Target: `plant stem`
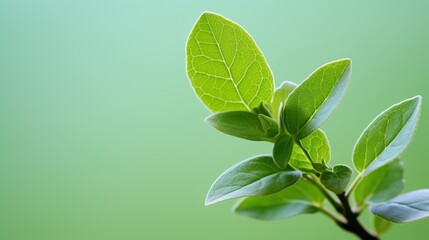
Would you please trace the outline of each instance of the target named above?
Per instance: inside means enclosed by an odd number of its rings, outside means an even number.
[[[332,204],[336,211],[342,214],[343,212],[343,208],[339,202],[333,198],[331,194],[312,176],[308,174],[304,174],[304,177],[307,179],[321,191],[326,197],[331,204]]]
[[[349,202],[345,194],[343,193],[337,195],[342,204],[343,208],[343,216],[346,218],[347,222],[346,224],[343,224],[336,222],[339,226],[345,230],[355,234],[356,235],[363,240],[376,240],[380,239],[376,236],[367,231],[359,222],[357,218],[358,215],[354,213],[351,209]]]
[[[346,224],[346,220],[341,217],[343,216],[339,216],[332,212],[322,206],[320,206],[319,209],[321,212],[333,220],[339,225],[343,225]]]
[[[346,221],[344,221],[340,218],[327,210],[326,208],[320,207],[320,211],[335,221],[338,226],[347,231],[356,235],[363,240],[379,240],[378,236],[374,235],[366,230],[360,223],[357,218],[360,213],[354,213],[351,208],[348,199],[351,193],[357,185],[362,179],[360,174],[356,177],[354,181],[346,193],[337,194],[337,196],[340,201],[340,203],[332,197],[330,193],[323,187],[314,175],[308,174],[304,174],[304,177],[310,181],[314,185],[323,193],[336,210],[340,213],[345,217]],[[295,141],[300,147],[308,159],[313,164],[314,162],[307,150],[304,148],[299,140]]]
[[[347,198],[349,197],[351,193],[358,184],[362,179],[361,175],[359,174],[354,180],[352,184],[350,186],[348,190],[346,191],[345,196]]]

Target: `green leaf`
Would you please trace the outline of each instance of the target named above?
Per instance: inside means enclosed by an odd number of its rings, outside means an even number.
[[[275,163],[278,167],[282,169],[286,168],[293,152],[294,141],[290,136],[286,136],[286,135],[281,137],[275,142],[273,150],[273,158]]]
[[[259,106],[258,107],[253,109],[253,113],[254,111],[255,113],[264,115],[268,117],[271,117],[272,116],[270,111],[265,104],[261,102]]]
[[[294,185],[284,190],[274,194],[262,197],[248,197],[238,201],[233,210],[238,214],[257,219],[266,220],[279,220],[306,213],[316,213],[322,205],[325,197],[315,186],[306,180],[302,180]]]
[[[213,127],[222,132],[230,135],[250,140],[256,141],[260,141],[265,140],[269,138],[266,133],[263,127],[257,114],[249,112],[243,111],[230,111],[228,112],[224,112],[216,113],[212,114],[205,119],[206,122]]]
[[[205,12],[200,17],[196,23],[188,38],[186,49],[187,63],[187,71],[188,77],[196,93],[205,105],[213,112],[236,110],[245,110],[250,111],[262,102],[267,102],[271,99],[273,92],[273,77],[270,69],[263,55],[249,34],[239,25],[219,15],[213,13]]]
[[[357,142],[354,149],[353,158],[355,168],[364,176],[398,158],[402,152],[406,149],[412,139],[417,127],[421,109],[421,96],[415,96],[417,97],[410,98],[392,106],[375,118],[364,131]]]
[[[385,219],[392,222],[399,223],[404,223],[413,221],[421,219],[429,216],[429,188],[410,192],[401,195],[387,202],[376,205],[373,205],[370,209],[372,213]]]
[[[300,148],[298,144],[294,142],[293,150],[292,155],[288,163],[291,166],[296,169],[300,170],[304,172],[311,172],[313,171],[313,167],[310,161],[306,156],[302,149]]]
[[[261,155],[245,160],[231,167],[217,178],[211,187],[207,195],[205,203],[206,205],[210,205],[222,201],[235,198],[250,196],[261,196],[275,193],[284,189],[298,182],[301,178],[301,172],[289,168],[285,169],[281,169],[276,166],[271,156],[267,155]]]
[[[303,146],[310,155],[315,163],[322,163],[323,161],[327,164],[330,160],[331,154],[330,149],[330,145],[326,135],[322,130],[318,129],[306,137],[300,140]]]
[[[285,121],[285,125],[290,133],[300,139],[304,138],[320,127],[333,111],[338,106],[346,91],[351,73],[351,63],[350,59],[342,59],[324,65],[317,69],[292,92],[288,98],[284,109]]]
[[[258,114],[258,117],[262,126],[263,129],[267,137],[272,138],[273,138],[278,134],[279,130],[278,123],[271,118],[267,116],[262,114]]]
[[[307,151],[315,163],[323,163],[323,160],[327,164],[330,160],[330,145],[327,138],[325,133],[320,129],[318,129],[308,136],[300,141],[303,146]],[[296,169],[303,170],[301,171],[307,172],[312,171],[313,167],[310,161],[306,156],[302,149],[295,143],[293,148],[293,152],[289,164]]]
[[[351,177],[352,173],[352,172],[351,168],[345,165],[337,165],[332,169],[327,169],[323,171],[320,177],[320,180],[323,185],[329,190],[335,193],[339,194],[343,192],[347,185]]]
[[[285,104],[287,98],[292,91],[296,88],[297,84],[288,81],[284,81],[276,90],[275,88],[274,94],[271,100],[270,106],[270,110],[274,119],[279,119],[279,113],[281,104]]]
[[[385,233],[392,225],[392,222],[386,220],[382,218],[375,215],[374,216],[373,220],[374,228],[375,230],[378,235]]]
[[[398,159],[397,159],[374,171],[370,174],[363,178],[363,179],[357,186],[354,191],[354,195],[357,206],[362,206],[367,201],[371,203],[377,203],[386,201],[394,197],[401,192],[404,186],[403,171],[403,166],[402,162]]]

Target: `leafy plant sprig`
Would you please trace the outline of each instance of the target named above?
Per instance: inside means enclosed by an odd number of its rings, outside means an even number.
[[[188,77],[198,97],[214,113],[206,118],[207,123],[223,133],[253,141],[267,141],[274,144],[272,154],[256,156],[240,162],[228,169],[215,180],[207,195],[205,204],[209,205],[226,200],[240,198],[234,207],[235,213],[256,219],[269,220],[285,219],[299,214],[320,212],[335,221],[337,225],[363,239],[379,239],[380,234],[386,231],[392,223],[405,223],[429,216],[429,189],[419,190],[397,196],[404,187],[402,162],[400,156],[409,144],[416,130],[421,110],[421,96],[416,96],[395,104],[376,117],[363,132],[353,149],[353,163],[358,175],[349,185],[353,170],[347,165],[330,166],[330,145],[326,135],[320,128],[337,106],[345,94],[351,75],[351,59],[342,59],[328,63],[318,68],[299,85],[285,81],[274,91],[273,75],[263,55],[249,34],[239,25],[217,14],[206,12],[200,16],[188,38],[186,49]],[[367,207],[374,216],[374,233],[364,228],[358,218]]]

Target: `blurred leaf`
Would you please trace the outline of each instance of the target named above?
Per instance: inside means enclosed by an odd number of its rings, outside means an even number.
[[[294,90],[290,95],[287,100],[284,108],[285,124],[290,133],[300,139],[304,138],[320,127],[333,111],[339,104],[346,91],[351,73],[351,63],[350,59],[342,59],[324,65],[317,69]]]
[[[351,178],[352,172],[351,168],[345,165],[337,165],[332,169],[327,169],[323,171],[320,177],[320,180],[323,185],[329,190],[337,194],[343,193],[350,179]]]
[[[247,197],[239,201],[234,208],[234,211],[238,214],[258,219],[267,220],[278,220],[294,216],[300,214],[317,212],[322,205],[325,197],[315,186],[306,180],[303,179],[292,186],[274,194],[262,197]]]
[[[373,216],[373,220],[374,228],[375,230],[378,235],[385,233],[392,225],[392,222],[386,220],[382,218],[375,215]]]
[[[219,15],[212,13],[204,12],[197,21],[189,36],[186,47],[187,63],[187,73],[191,83],[196,93],[202,101],[210,110],[214,112],[234,110],[245,110],[250,111],[262,102],[268,102],[271,98],[273,94],[273,77],[270,69],[263,55],[249,34],[239,25]]]
[[[235,198],[250,196],[262,196],[278,192],[296,183],[301,177],[301,172],[288,168],[284,170],[277,167],[274,162],[271,156],[267,155],[261,155],[245,160],[233,166],[220,175],[215,181],[208,192],[205,203],[206,205],[210,205],[222,201]]]
[[[406,149],[413,137],[419,119],[421,108],[421,96],[417,96],[403,101],[390,107],[375,118],[364,131],[360,137],[354,149],[353,157],[354,165],[359,172],[363,172],[361,176],[365,176],[377,169],[387,164],[400,156],[401,153]]]
[[[275,142],[273,150],[273,157],[274,161],[279,168],[283,169],[287,166],[292,154],[293,150],[294,143],[293,139],[289,136],[286,136],[286,135],[281,137]]]
[[[258,141],[266,140],[270,136],[267,136],[264,130],[259,118],[257,114],[251,112],[241,111],[231,111],[227,112],[221,112],[212,114],[206,118],[206,122],[213,127],[222,132],[226,134],[249,140]]]
[[[372,213],[389,221],[397,223],[405,223],[421,219],[429,216],[429,189],[423,189],[403,194],[387,202],[382,203],[375,205],[373,205],[370,209]]]
[[[357,205],[361,206],[367,201],[373,203],[377,203],[386,201],[394,197],[401,192],[404,186],[403,171],[403,165],[399,158],[388,164],[374,171],[370,174],[363,178],[363,180],[359,183],[355,189],[354,194],[355,200]]]

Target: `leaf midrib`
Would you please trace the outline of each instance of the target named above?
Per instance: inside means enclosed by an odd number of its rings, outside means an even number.
[[[404,203],[394,202],[390,202],[387,204],[397,205],[405,207],[416,210],[416,211],[428,213],[429,211],[425,209],[421,209],[417,207],[408,205]]]
[[[410,116],[403,125],[402,127],[391,141],[389,141],[388,145],[371,161],[370,161],[368,165],[366,165],[367,161],[366,157],[364,160],[364,168],[363,172],[374,162],[379,158],[379,156],[383,154],[386,150],[387,149],[391,146],[392,142],[394,142],[398,136],[399,135],[400,135],[403,130],[404,132],[404,127],[409,123],[410,119],[414,116],[416,109],[416,107],[410,115]],[[366,144],[366,154],[367,152],[368,143],[367,143]],[[385,163],[386,164],[379,166],[381,167],[387,164],[389,162]],[[366,140],[368,142],[368,139],[367,137]]]
[[[296,133],[297,136],[301,133],[303,129],[305,129],[307,125],[311,122],[313,118],[319,111],[319,110],[329,98],[330,95],[336,87],[338,82],[340,82],[342,77],[341,77],[335,82],[335,85],[331,88],[329,92],[328,97],[324,98],[324,99],[322,102],[308,119],[301,129]],[[341,73],[341,76],[342,76],[343,72],[344,73],[347,68],[349,63],[347,63],[347,64]],[[328,68],[327,68],[325,69],[324,70],[322,76],[324,76]],[[333,67],[334,69],[335,72],[335,67]],[[309,79],[311,76],[308,78]],[[322,78],[323,80],[323,77]]]
[[[222,58],[222,61],[224,65],[228,72],[229,78],[226,80],[230,80],[232,83],[236,92],[242,103],[246,108],[249,111],[251,111],[251,109],[247,103],[244,100],[241,95],[239,90],[238,89],[238,85],[233,81],[232,74],[230,68],[226,63],[222,50],[221,50],[219,42],[213,31],[209,18],[206,15],[206,18],[208,25],[210,29],[210,32],[214,39],[219,52]],[[236,53],[236,48],[235,50],[235,55]],[[231,65],[232,67],[232,64]]]

